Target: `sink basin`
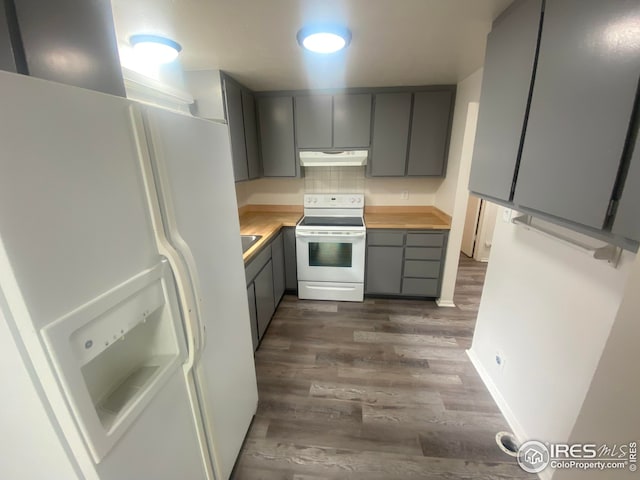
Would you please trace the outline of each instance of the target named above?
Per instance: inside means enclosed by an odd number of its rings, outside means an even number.
[[[241,235],[241,238],[243,253],[245,252],[259,240],[263,237],[260,235]]]

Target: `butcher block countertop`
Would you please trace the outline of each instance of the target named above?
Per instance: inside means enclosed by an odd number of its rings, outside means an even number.
[[[259,235],[263,237],[243,254],[245,264],[255,256],[278,232],[283,227],[294,227],[303,215],[303,206],[291,205],[247,205],[239,208],[240,235]],[[394,229],[450,229],[451,217],[433,206],[367,206],[365,210],[365,221],[367,228]]]
[[[281,227],[289,226],[293,228],[303,215],[303,206],[275,205],[247,205],[239,209],[240,231],[241,235],[260,235],[263,237],[247,250],[243,255],[243,259],[245,264],[252,258],[277,234]]]
[[[449,230],[451,227],[451,217],[435,207],[431,206],[369,206],[365,208],[365,223],[368,228],[393,229],[442,229]]]

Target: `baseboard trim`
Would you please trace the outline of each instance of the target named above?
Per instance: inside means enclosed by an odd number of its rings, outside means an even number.
[[[450,300],[443,300],[439,298],[435,300],[435,302],[438,307],[445,308],[455,308],[456,306],[454,302]]]
[[[508,424],[513,433],[520,443],[530,439],[495,384],[475,353],[472,349],[467,349],[466,353],[481,379],[485,385]],[[555,470],[548,468],[538,474],[539,480],[551,480]]]

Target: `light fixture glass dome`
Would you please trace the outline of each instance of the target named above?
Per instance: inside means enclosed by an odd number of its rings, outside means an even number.
[[[321,25],[323,26],[307,26],[298,31],[297,36],[298,43],[304,48],[309,51],[317,53],[326,54],[337,52],[345,48],[349,45],[351,38],[351,32],[345,27]]]
[[[130,37],[130,42],[136,54],[139,55],[149,62],[159,64],[170,63],[176,59],[182,48],[178,43],[170,39],[156,35],[139,34]]]

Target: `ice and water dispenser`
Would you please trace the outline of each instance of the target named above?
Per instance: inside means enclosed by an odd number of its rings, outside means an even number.
[[[42,330],[45,342],[79,426],[97,463],[101,460],[153,398],[156,393],[186,359],[186,347],[173,278],[167,261],[163,260],[154,267],[139,274],[54,322]]]

